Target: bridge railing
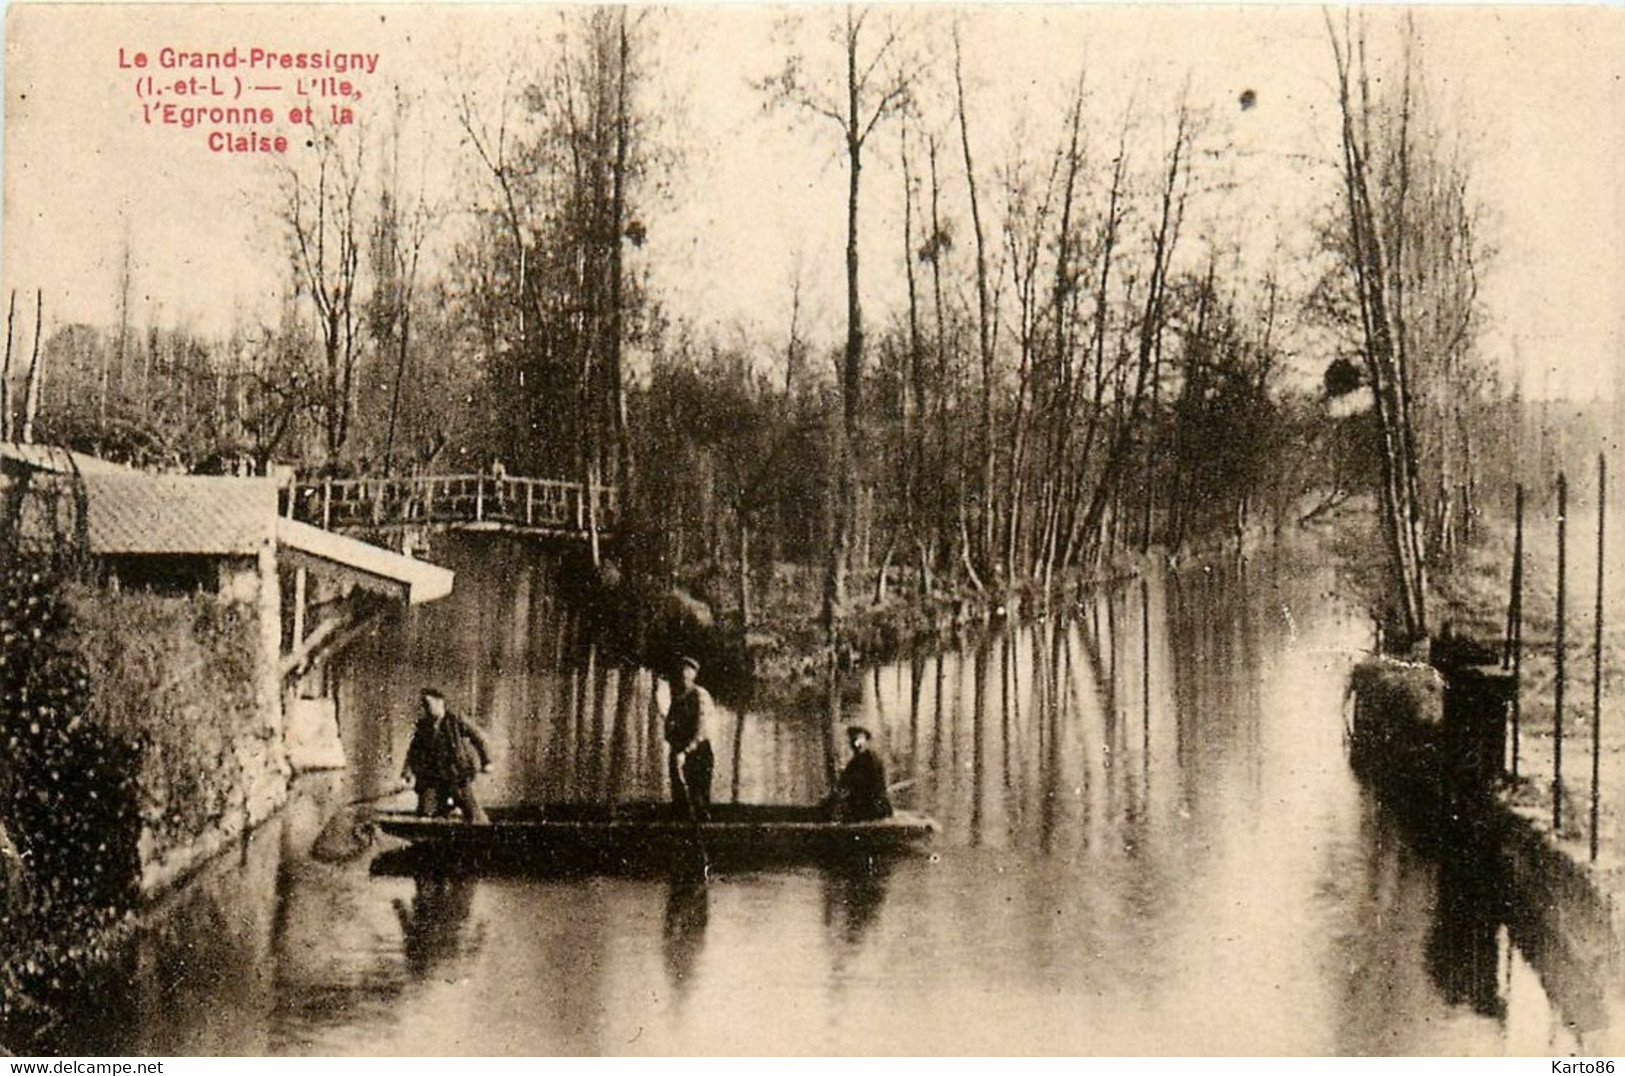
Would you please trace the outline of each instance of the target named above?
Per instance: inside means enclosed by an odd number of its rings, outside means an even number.
[[[290,517],[330,530],[369,527],[409,525],[441,526],[484,525],[522,530],[585,532],[588,520],[586,499],[580,483],[548,479],[474,474],[379,478],[331,479],[293,484],[282,509]],[[596,520],[600,529],[614,525],[618,509],[617,489],[597,485],[593,489]]]

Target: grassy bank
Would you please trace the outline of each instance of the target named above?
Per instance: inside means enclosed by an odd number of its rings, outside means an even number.
[[[52,1019],[52,1000],[73,992],[87,971],[110,959],[126,938],[147,877],[167,857],[248,827],[251,801],[280,795],[278,732],[257,709],[258,634],[251,611],[204,595],[160,597],[95,589],[44,563],[11,568],[0,581],[0,669],[4,685],[0,722],[10,765],[0,778],[0,836],[7,838],[0,862],[0,1029],[9,1044],[25,1044]]]

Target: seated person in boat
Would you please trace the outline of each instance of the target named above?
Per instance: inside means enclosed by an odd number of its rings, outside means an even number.
[[[893,810],[889,798],[884,764],[870,746],[871,735],[867,729],[857,726],[846,729],[852,755],[839,777],[836,788],[825,801],[837,821],[865,821],[891,817]]]
[[[413,778],[418,797],[417,814],[427,817],[442,817],[455,807],[467,822],[486,822],[487,816],[474,797],[473,784],[476,774],[490,771],[490,755],[484,738],[476,728],[448,708],[443,694],[434,688],[424,688],[421,697],[421,708],[407,753],[403,776]]]
[[[713,703],[707,690],[698,685],[699,661],[686,655],[680,662],[679,678],[673,686],[671,702],[664,722],[664,737],[668,747],[668,774],[674,806],[700,820],[706,818],[711,800],[710,791],[715,759],[707,735],[707,723]]]

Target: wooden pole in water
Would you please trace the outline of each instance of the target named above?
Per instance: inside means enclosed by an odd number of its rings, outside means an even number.
[[[1516,487],[1515,504],[1515,542],[1513,558],[1511,597],[1509,601],[1506,646],[1503,656],[1503,668],[1511,668],[1514,687],[1510,704],[1511,716],[1511,775],[1514,780],[1518,779],[1521,741],[1521,648],[1523,569],[1524,550],[1523,539],[1525,489],[1520,482]]]
[[[1599,852],[1600,783],[1600,719],[1602,688],[1602,655],[1604,612],[1603,601],[1605,578],[1605,519],[1607,492],[1607,476],[1605,455],[1598,453],[1598,503],[1596,584],[1593,657],[1594,661],[1593,690],[1591,802],[1589,858],[1595,863]]]
[[[1560,474],[1558,480],[1558,532],[1554,659],[1555,664],[1554,737],[1553,804],[1553,832],[1560,835],[1562,827],[1562,771],[1563,715],[1565,678],[1566,534],[1566,509],[1567,495],[1566,476]]]

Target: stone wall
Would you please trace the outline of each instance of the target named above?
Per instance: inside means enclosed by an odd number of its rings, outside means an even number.
[[[92,678],[91,718],[111,733],[139,745],[137,784],[141,804],[140,891],[148,896],[165,889],[276,811],[286,797],[289,772],[284,748],[276,666],[277,612],[274,568],[268,594],[262,565],[257,585],[247,584],[239,572],[227,601],[210,594],[176,597],[84,590],[75,592],[75,620]]]
[[[1449,731],[1499,725],[1512,681],[1492,671],[1454,670],[1449,681],[1429,665],[1375,657],[1356,666],[1349,682],[1355,705],[1349,743],[1354,766],[1408,825],[1415,839],[1444,862],[1469,863],[1471,876],[1495,896],[1513,938],[1539,975],[1549,995],[1582,1031],[1607,1024],[1594,1016],[1602,1010],[1625,969],[1625,915],[1614,896],[1607,873],[1576,858],[1576,851],[1552,835],[1543,810],[1514,806],[1501,780],[1496,737],[1448,735]],[[1472,758],[1474,747],[1492,757]]]

